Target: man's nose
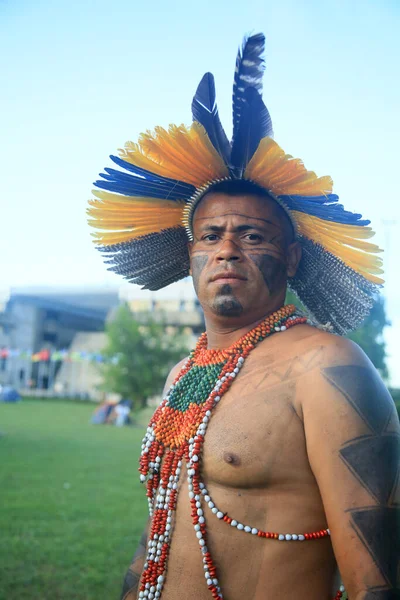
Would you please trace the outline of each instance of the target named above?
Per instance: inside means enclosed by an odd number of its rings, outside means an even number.
[[[216,257],[217,261],[236,261],[241,259],[241,254],[240,250],[233,240],[227,239],[222,242],[222,243],[218,249]]]

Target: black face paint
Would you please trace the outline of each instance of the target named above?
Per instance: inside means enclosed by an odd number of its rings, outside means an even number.
[[[286,266],[283,262],[268,254],[250,254],[248,255],[257,266],[262,274],[265,283],[271,295],[275,294],[281,288],[284,286],[286,279]]]
[[[192,256],[191,261],[191,267],[192,273],[193,283],[196,293],[198,292],[198,283],[201,273],[205,267],[208,261],[208,255],[198,254],[200,255]]]
[[[243,307],[239,301],[235,297],[233,293],[232,287],[228,284],[223,284],[219,290],[214,300],[212,308],[219,316],[240,316],[243,311]]]

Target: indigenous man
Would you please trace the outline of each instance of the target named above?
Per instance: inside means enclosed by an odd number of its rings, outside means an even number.
[[[261,33],[246,40],[237,58],[234,89],[234,129],[232,145],[228,144],[218,117],[212,75],[205,74],[193,99],[193,127],[157,131],[142,137],[138,146],[130,143],[115,162],[131,173],[107,169],[92,205],[93,225],[111,232],[97,234],[102,251],[111,253],[112,268],[134,282],[155,290],[188,274],[189,267],[207,326],[194,351],[170,372],[163,401],[151,420],[143,442],[140,466],[141,481],[146,484],[151,518],[127,574],[121,599],[162,598],[166,600],[225,598],[231,600],[277,598],[282,599],[317,600],[348,597],[352,600],[393,600],[399,597],[400,516],[399,479],[400,428],[394,404],[371,363],[357,346],[339,335],[357,326],[369,311],[374,293],[381,282],[377,247],[364,240],[373,234],[359,214],[346,212],[331,192],[331,180],[306,171],[302,163],[284,154],[272,139],[271,121],[260,95],[264,38]],[[284,303],[288,284],[312,314],[310,319]]]

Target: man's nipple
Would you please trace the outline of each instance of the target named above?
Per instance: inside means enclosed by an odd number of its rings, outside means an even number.
[[[223,458],[225,462],[235,467],[240,466],[241,462],[240,457],[237,455],[231,452],[226,452],[223,454]]]

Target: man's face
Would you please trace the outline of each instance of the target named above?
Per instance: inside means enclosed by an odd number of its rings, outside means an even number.
[[[297,243],[292,243],[290,225],[275,201],[251,195],[231,196],[220,193],[209,193],[201,201],[194,214],[193,225],[194,240],[190,247],[191,270],[195,289],[203,309],[221,317],[237,317],[249,315],[260,319],[269,309],[273,310],[283,304],[285,295],[287,276],[293,275],[300,257]]]

